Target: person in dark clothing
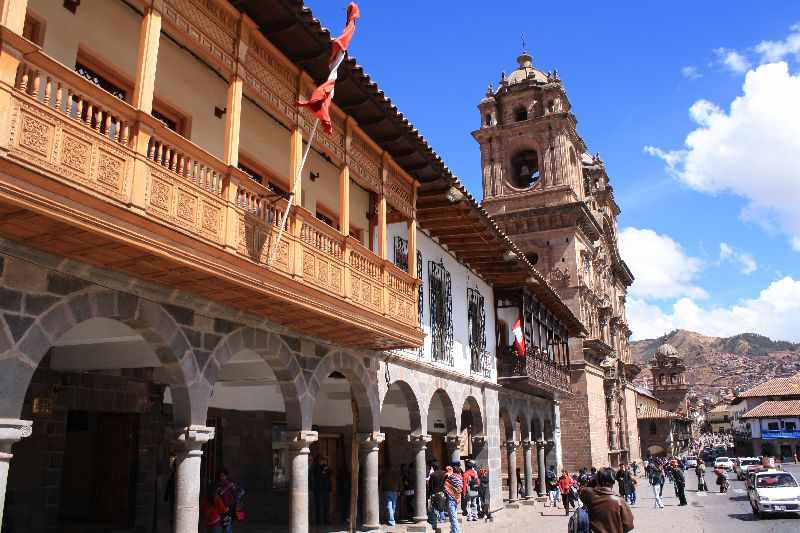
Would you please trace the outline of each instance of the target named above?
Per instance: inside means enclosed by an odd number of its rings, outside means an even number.
[[[481,467],[478,472],[480,484],[478,488],[480,506],[478,518],[484,518],[485,521],[493,521],[493,518],[490,512],[489,501],[490,496],[489,487],[489,473],[487,467]]]
[[[673,479],[677,496],[679,499],[679,506],[686,506],[687,502],[685,494],[685,478],[683,472],[680,468],[674,468],[673,471]]]
[[[596,476],[598,486],[593,488],[589,487],[583,488],[580,493],[581,501],[585,503],[590,517],[591,529],[592,533],[626,533],[634,529],[634,522],[633,515],[628,505],[624,500],[613,493],[616,474],[611,468],[602,468]]]
[[[327,462],[327,458],[320,455],[314,465],[312,474],[313,482],[312,486],[314,499],[315,517],[317,524],[329,524],[329,505],[332,488],[331,471]]]
[[[446,474],[436,462],[431,464],[432,471],[429,476],[427,489],[430,496],[428,510],[428,520],[431,524],[434,530],[436,530],[439,522],[444,520],[444,514],[447,505],[444,485]]]
[[[616,473],[615,478],[618,484],[619,488],[619,495],[627,500],[627,498],[625,475],[626,470],[624,462]]]

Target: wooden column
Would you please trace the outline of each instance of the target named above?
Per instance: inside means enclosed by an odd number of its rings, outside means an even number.
[[[150,6],[146,7],[144,16],[141,22],[137,62],[137,71],[131,105],[136,108],[148,114],[152,113],[152,109],[161,27],[161,12],[163,5],[162,0],[153,0]]]
[[[290,192],[294,194],[293,199],[293,205],[298,206],[302,206],[302,176],[299,176],[300,167],[302,163],[303,141],[302,131],[298,125],[292,131],[290,138],[290,159],[289,164]]]
[[[0,0],[0,23],[16,33],[22,35],[24,26],[25,18],[27,10],[28,0]]]
[[[234,167],[238,166],[238,162],[241,122],[244,66],[246,59],[250,32],[255,28],[255,24],[243,14],[239,21],[239,38],[237,44],[237,61],[229,83],[227,92],[224,147],[224,159],[227,165]]]
[[[412,207],[413,211],[411,217],[407,222],[408,252],[407,262],[409,275],[413,278],[418,278],[416,255],[417,257],[417,229],[416,212],[417,190],[419,183],[415,181],[413,187]]]
[[[378,233],[378,241],[377,252],[380,259],[385,260],[388,258],[387,233],[387,205],[385,192],[388,176],[387,152],[383,152],[382,157],[381,180],[381,189],[378,193],[377,211]]]
[[[349,236],[350,220],[350,185],[349,166],[345,165],[340,169],[339,180],[339,220],[340,232],[345,236]]]

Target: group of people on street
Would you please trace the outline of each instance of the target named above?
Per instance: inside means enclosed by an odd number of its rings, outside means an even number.
[[[452,533],[459,533],[458,516],[459,508],[468,521],[476,521],[482,518],[487,521],[491,520],[491,515],[489,511],[489,470],[485,467],[476,465],[473,461],[467,460],[463,469],[460,462],[456,461],[442,469],[439,464],[435,462],[431,463],[427,480],[428,502],[428,520],[435,531],[439,523],[449,520]]]
[[[674,488],[675,494],[679,501],[679,506],[684,506],[688,505],[685,494],[685,489],[686,481],[681,461],[674,457],[670,458],[652,458],[648,460],[645,469],[645,473],[649,481],[653,491],[654,499],[654,507],[664,509],[663,498],[663,490],[664,484],[668,481],[672,483]]]

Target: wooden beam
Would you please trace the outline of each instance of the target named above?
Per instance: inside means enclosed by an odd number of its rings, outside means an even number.
[[[339,220],[340,232],[345,236],[349,235],[350,225],[350,185],[349,166],[345,165],[340,169],[339,180]]]
[[[157,65],[162,22],[160,11],[152,4],[144,9],[145,11],[140,26],[136,76],[132,98],[131,105],[149,115],[152,111],[155,78]]]

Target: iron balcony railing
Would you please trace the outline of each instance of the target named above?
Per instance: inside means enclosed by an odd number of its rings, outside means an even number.
[[[569,392],[570,386],[569,368],[554,361],[547,354],[536,347],[528,348],[523,358],[519,356],[514,347],[507,347],[501,351],[498,378],[527,377],[531,385],[560,390],[564,392]]]

